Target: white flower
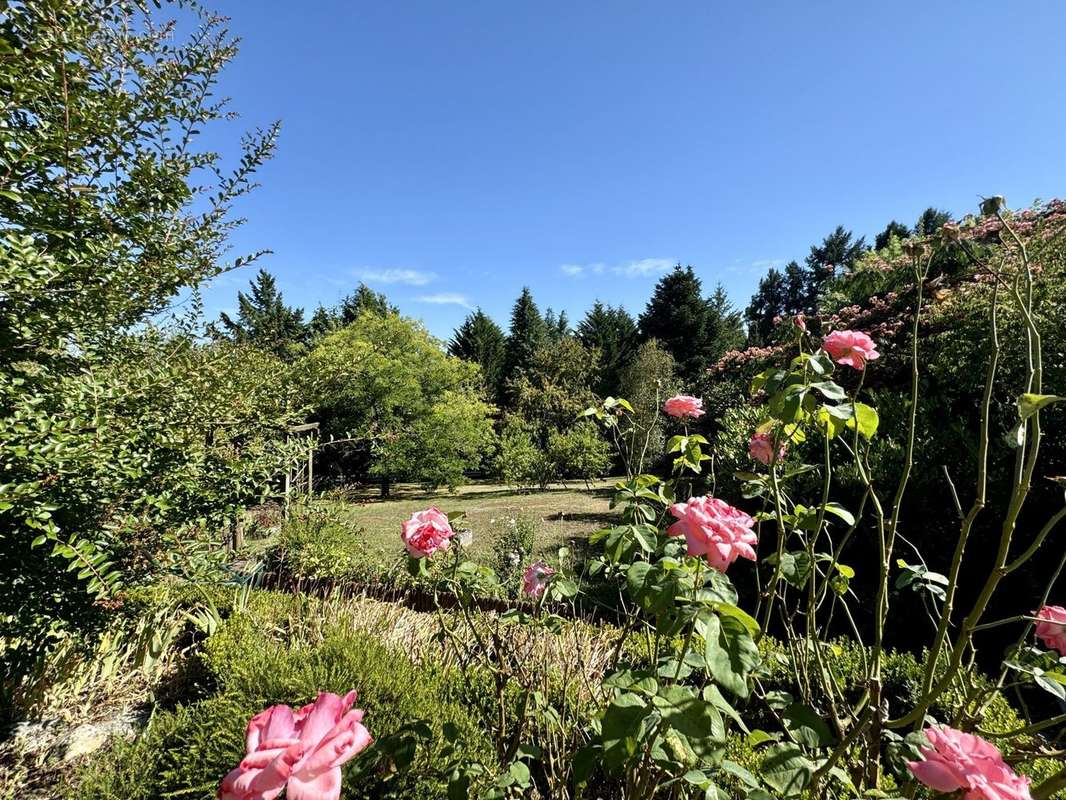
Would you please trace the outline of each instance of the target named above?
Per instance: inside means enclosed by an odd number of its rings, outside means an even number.
[[[461,529],[456,532],[457,538],[460,545],[465,548],[470,546],[472,542],[472,529]]]

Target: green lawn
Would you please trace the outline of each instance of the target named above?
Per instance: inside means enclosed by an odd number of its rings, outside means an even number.
[[[400,525],[414,512],[435,506],[447,513],[462,511],[466,513],[465,525],[473,531],[472,554],[480,559],[491,555],[494,535],[511,518],[524,517],[535,522],[534,556],[546,556],[564,544],[580,549],[589,534],[615,522],[608,504],[615,478],[593,483],[589,490],[583,484],[530,492],[519,492],[506,486],[493,484],[476,484],[463,487],[452,493],[445,491],[427,493],[416,486],[401,485],[393,488],[393,497],[382,499],[370,493],[347,493],[344,498],[335,500],[335,511],[339,518],[364,531],[367,545],[387,555],[401,552]]]

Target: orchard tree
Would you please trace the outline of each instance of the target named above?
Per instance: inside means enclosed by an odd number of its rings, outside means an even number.
[[[640,345],[633,359],[621,372],[622,395],[633,407],[635,425],[630,435],[621,442],[623,455],[635,473],[650,469],[663,454],[665,441],[665,418],[661,411],[663,402],[680,391],[681,387],[676,372],[676,364],[672,356],[656,340],[652,339]]]
[[[302,309],[288,307],[284,302],[282,294],[277,288],[275,278],[265,270],[261,269],[250,283],[250,293],[238,292],[238,320],[233,320],[228,313],[222,312],[216,330],[218,334],[236,343],[247,344],[272,353],[283,359],[291,359],[299,352],[307,336],[307,327],[304,323]]]
[[[598,374],[593,385],[594,392],[602,398],[618,395],[621,391],[620,372],[631,359],[637,347],[638,333],[635,319],[622,307],[612,307],[597,300],[577,326],[577,336],[584,346],[599,351]]]
[[[508,395],[514,399],[510,410],[533,428],[537,445],[546,448],[550,432],[566,430],[574,425],[584,410],[596,401],[591,385],[595,377],[596,352],[587,348],[573,336],[542,345],[534,354],[529,365],[521,370],[508,384]]]
[[[501,328],[486,314],[480,308],[468,315],[459,328],[456,329],[449,345],[449,351],[451,355],[479,365],[481,370],[485,396],[498,404],[501,399],[501,384],[507,339]]]
[[[480,466],[483,454],[492,444],[492,407],[481,399],[481,376],[478,366],[449,355],[420,323],[392,314],[364,313],[352,324],[324,337],[298,367],[305,402],[313,408],[325,439],[345,440],[340,446],[355,450],[369,460],[369,473],[381,479],[382,496],[387,496],[393,481],[406,478],[430,486],[446,485],[453,487],[462,482],[464,472]]]

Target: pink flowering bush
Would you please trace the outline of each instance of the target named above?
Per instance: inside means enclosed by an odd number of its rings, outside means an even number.
[[[688,554],[692,556],[704,556],[711,567],[723,573],[737,558],[756,559],[754,547],[758,540],[752,529],[754,521],[749,515],[714,497],[694,497],[685,502],[672,505],[668,511],[678,520],[667,528],[667,536],[685,536]]]
[[[450,540],[455,534],[447,516],[435,507],[431,507],[423,511],[414,513],[410,518],[402,523],[401,538],[408,553],[415,558],[429,558],[439,551],[448,549]]]
[[[749,442],[749,453],[753,459],[765,465],[769,465],[784,458],[786,453],[786,445],[782,441],[775,449],[773,437],[770,433],[758,432],[753,435]]]
[[[965,790],[964,800],[1030,800],[1029,779],[1018,775],[1005,763],[998,749],[980,737],[945,726],[927,728],[924,733],[930,746],[919,749],[924,760],[907,762],[908,768],[920,782],[937,792],[947,794]]]
[[[1035,627],[1035,635],[1049,648],[1054,650],[1066,657],[1066,608],[1059,606],[1045,606],[1034,612],[1034,616],[1039,620]]]
[[[688,395],[677,395],[670,398],[664,403],[663,411],[668,415],[675,418],[690,418],[694,419],[698,418],[704,414],[703,403],[702,399]]]
[[[826,336],[822,343],[822,347],[836,363],[861,370],[866,367],[867,362],[879,358],[879,354],[872,339],[866,334],[859,331],[846,330],[835,331]]]
[[[357,696],[353,690],[343,697],[328,693],[320,693],[315,701],[295,711],[287,705],[272,706],[252,718],[246,731],[246,755],[239,765],[224,778],[218,793],[219,800],[272,800],[285,791],[287,800],[339,800],[341,785],[341,766],[367,747],[373,740],[362,723],[363,711],[351,708]]]

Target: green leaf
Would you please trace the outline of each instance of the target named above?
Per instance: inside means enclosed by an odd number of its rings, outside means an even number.
[[[825,511],[839,518],[850,526],[855,525],[855,518],[849,511],[840,504],[835,502],[830,502],[825,505]]]
[[[1017,402],[1019,417],[1023,422],[1047,406],[1059,402],[1066,400],[1066,397],[1054,395],[1044,395],[1038,394],[1026,393],[1019,396]]]
[[[876,433],[879,425],[879,416],[875,408],[863,403],[859,402],[854,404],[854,416],[846,422],[847,426],[850,430],[854,430],[858,425],[858,433],[869,441]]]
[[[723,688],[740,697],[748,696],[747,678],[760,661],[758,648],[744,624],[736,617],[705,612],[700,615],[699,620],[705,642],[705,656],[709,672],[714,680]]]
[[[790,743],[782,743],[771,746],[767,751],[761,765],[761,774],[766,784],[785,797],[794,797],[800,795],[809,784],[815,767],[804,755],[802,751],[797,745]]]
[[[601,724],[603,749],[603,761],[609,770],[618,771],[635,754],[642,727],[652,713],[652,709],[640,695],[625,693],[615,698],[605,711]]]
[[[833,381],[823,381],[810,384],[810,388],[817,391],[830,400],[840,401],[846,399],[847,395],[844,389]]]
[[[809,748],[815,748],[828,746],[834,742],[834,738],[823,717],[808,706],[801,703],[795,703],[784,710],[782,715],[786,727],[794,739],[799,743]]]

